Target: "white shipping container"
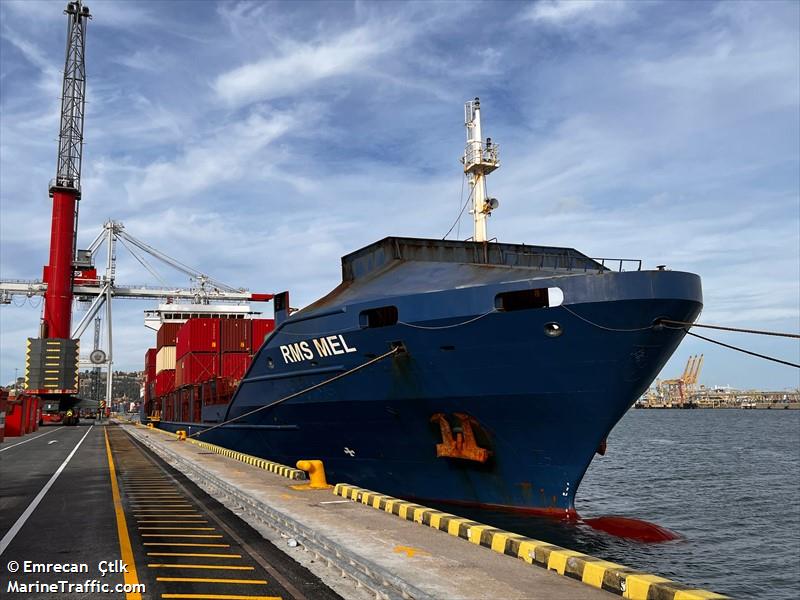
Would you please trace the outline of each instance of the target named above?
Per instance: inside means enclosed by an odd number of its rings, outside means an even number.
[[[156,374],[157,374],[164,370],[175,369],[176,361],[176,346],[164,346],[158,350],[156,357]]]

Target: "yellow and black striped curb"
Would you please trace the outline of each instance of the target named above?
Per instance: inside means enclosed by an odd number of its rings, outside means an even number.
[[[511,556],[631,600],[730,600],[726,596],[674,582],[662,577],[637,571],[627,567],[554,545],[416,504],[349,485],[337,484],[334,489],[335,494],[420,524],[425,525],[490,549],[498,553]]]
[[[307,476],[304,471],[261,458],[232,450],[206,442],[187,437],[187,442],[213,452],[239,461],[284,477],[293,480],[306,480]],[[157,431],[176,438],[178,435],[167,431],[157,428],[148,428],[148,431]]]
[[[228,457],[271,472],[278,475],[294,480],[303,480],[308,479],[304,471],[264,459],[225,448],[212,444],[198,440],[189,438],[187,441],[200,447]]]

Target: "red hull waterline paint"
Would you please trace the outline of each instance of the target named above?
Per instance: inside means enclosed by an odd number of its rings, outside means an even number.
[[[75,205],[77,198],[77,190],[55,189],[53,194],[52,222],[49,264],[45,269],[45,278],[46,283],[44,320],[46,328],[45,338],[70,338],[72,302],[73,298],[72,281],[73,270],[72,265],[74,244],[75,220]]]
[[[603,516],[582,521],[594,529],[619,537],[647,543],[656,543],[676,540],[682,538],[681,534],[647,521],[618,516]]]
[[[618,537],[646,543],[657,543],[682,539],[680,534],[651,522],[639,519],[617,516],[604,516],[586,519],[581,518],[575,509],[566,510],[554,508],[526,508],[503,505],[478,503],[463,501],[426,500],[415,498],[405,498],[411,501],[423,504],[428,503],[458,506],[541,517],[570,522],[583,523],[596,530]]]

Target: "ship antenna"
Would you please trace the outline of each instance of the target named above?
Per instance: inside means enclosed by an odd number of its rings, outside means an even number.
[[[499,159],[499,147],[488,137],[484,142],[482,138],[480,114],[480,101],[478,97],[465,103],[465,124],[467,132],[467,141],[464,154],[461,160],[464,166],[464,173],[469,179],[473,201],[471,212],[474,220],[474,242],[487,242],[487,228],[486,219],[499,204],[498,199],[487,197],[485,177],[500,166]]]

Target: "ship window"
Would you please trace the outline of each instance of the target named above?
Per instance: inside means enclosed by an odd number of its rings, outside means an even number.
[[[377,328],[395,325],[398,321],[398,309],[394,306],[388,306],[362,311],[359,316],[360,327],[365,328]]]
[[[500,293],[495,298],[495,310],[508,312],[557,306],[563,302],[563,294],[559,288],[555,287],[551,288],[545,288],[522,290]]]

